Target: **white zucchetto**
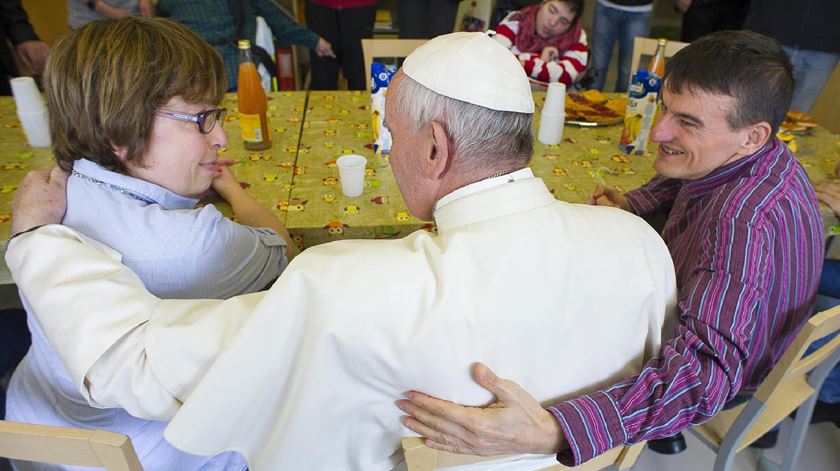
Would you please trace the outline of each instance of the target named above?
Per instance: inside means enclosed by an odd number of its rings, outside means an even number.
[[[406,75],[422,85],[439,94],[452,98],[495,110],[525,113],[533,113],[535,108],[529,81],[522,66],[512,53],[499,43],[484,33],[457,32],[436,37],[412,52],[404,61],[402,69]]]

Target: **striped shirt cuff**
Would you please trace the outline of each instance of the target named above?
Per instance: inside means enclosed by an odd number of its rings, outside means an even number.
[[[589,395],[567,401],[552,406],[546,409],[555,416],[563,430],[569,449],[561,450],[557,455],[557,461],[566,466],[576,466],[597,456],[612,448],[623,444],[626,440],[627,436],[621,421],[616,405],[606,393],[600,391]]]

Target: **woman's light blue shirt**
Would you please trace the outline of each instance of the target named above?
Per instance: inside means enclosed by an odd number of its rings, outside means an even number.
[[[240,225],[225,217],[211,204],[195,210],[197,200],[183,197],[155,184],[107,170],[88,160],[78,160],[67,185],[67,211],[62,223],[111,247],[123,254],[123,262],[133,270],[151,292],[162,298],[225,298],[262,289],[278,276],[288,263],[285,254],[285,241],[272,230]],[[49,425],[105,429],[129,435],[145,470],[242,470],[246,465],[241,456],[231,453],[210,457],[188,455],[169,445],[162,436],[166,423],[135,418],[122,409],[98,409],[91,407],[76,389],[34,317],[29,315],[28,320],[32,336],[32,347],[13,375],[7,398],[7,419]],[[17,470],[68,470],[76,467],[14,462]]]

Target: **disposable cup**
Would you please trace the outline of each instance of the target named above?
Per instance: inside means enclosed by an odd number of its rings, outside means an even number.
[[[345,155],[338,158],[336,162],[339,169],[339,174],[342,187],[342,191],[345,196],[352,197],[360,196],[363,192],[363,188],[365,168],[367,161],[365,157],[358,155]]]
[[[52,144],[49,132],[48,118],[47,109],[42,110],[29,112],[23,111],[18,111],[18,117],[22,125],[25,134],[31,147],[48,147]]]
[[[540,123],[538,131],[538,141],[544,144],[559,144],[562,140],[565,117],[565,113],[548,113],[547,111],[543,110],[540,117]]]
[[[10,80],[10,83],[15,102],[17,111],[29,112],[42,111],[45,107],[44,100],[32,77],[18,77]]]
[[[554,114],[563,112],[565,109],[565,96],[566,88],[564,84],[557,82],[552,82],[548,87],[544,105],[543,106],[543,112],[546,112]]]

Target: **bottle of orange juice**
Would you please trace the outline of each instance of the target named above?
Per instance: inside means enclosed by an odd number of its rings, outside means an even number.
[[[245,149],[252,150],[264,150],[271,146],[270,124],[267,115],[267,100],[251,52],[250,40],[238,40],[239,58],[238,87],[238,102],[240,127]]]
[[[657,45],[657,49],[647,68],[648,72],[660,78],[664,78],[665,66],[665,48],[667,44],[667,40],[663,38],[659,38]]]

